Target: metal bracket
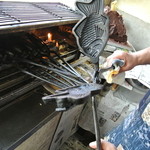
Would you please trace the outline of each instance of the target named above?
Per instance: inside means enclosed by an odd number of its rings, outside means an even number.
[[[50,95],[42,98],[45,104],[50,103],[52,101],[56,101],[57,106],[56,111],[65,111],[77,105],[83,104],[89,100],[93,96],[100,93],[100,90],[102,90],[102,85],[94,83],[89,83],[91,84],[83,84],[85,85],[71,87],[64,89],[56,91],[56,94]]]

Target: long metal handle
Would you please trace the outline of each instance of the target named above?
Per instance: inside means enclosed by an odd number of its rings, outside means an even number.
[[[98,121],[97,110],[97,106],[96,108],[97,104],[96,106],[96,100],[95,96],[92,96],[92,104],[93,116],[94,122],[95,132],[96,138],[97,150],[102,150],[101,143],[100,130]]]
[[[125,65],[125,61],[120,59],[114,59],[112,62],[112,66],[117,67],[117,66],[122,67]]]

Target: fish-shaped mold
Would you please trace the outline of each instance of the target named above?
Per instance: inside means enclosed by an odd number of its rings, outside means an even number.
[[[108,38],[108,32],[109,20],[107,16],[103,13],[104,9],[104,7],[103,0],[91,0],[87,2],[78,1],[75,3],[78,10],[83,16],[81,20],[74,26],[73,31],[74,34],[76,38],[79,49],[87,56],[90,57],[91,61],[94,63],[98,63],[100,54],[101,54],[107,42]]]

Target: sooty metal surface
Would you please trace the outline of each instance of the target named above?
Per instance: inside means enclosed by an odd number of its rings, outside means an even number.
[[[15,34],[0,36],[0,42],[1,40],[0,49],[0,65],[4,66],[10,64],[14,65],[17,69],[24,73],[36,78],[47,83],[49,83],[59,88],[65,88],[70,86],[79,85],[80,85],[86,82],[81,76],[78,72],[76,72],[74,68],[67,62],[63,59],[59,53],[58,47],[48,47],[44,42],[34,35],[33,34],[25,33],[21,33],[19,34],[15,33]]]
[[[31,29],[40,28],[52,26],[59,24],[59,25],[71,23],[75,23],[80,17],[81,16],[67,6],[63,4],[59,3],[41,3],[31,2],[33,3],[25,2],[10,2],[0,1],[0,30],[1,30],[0,34],[1,34],[12,31],[13,32],[18,31],[25,31],[27,28],[28,30]]]
[[[18,70],[12,65],[7,65],[2,68],[0,68],[0,110],[5,105],[11,102],[15,99],[34,89],[43,83],[43,81],[38,80],[34,80],[34,78],[32,78],[28,75],[25,74]]]
[[[68,109],[72,108],[74,106],[82,104],[86,102],[94,95],[99,94],[99,92],[102,88],[102,85],[94,83],[88,83],[90,84],[86,84],[79,86],[70,87],[65,89],[57,90],[55,94],[47,96],[46,96],[42,98],[45,103],[48,103],[52,101],[56,101],[57,105],[56,111],[66,111]]]
[[[78,22],[74,28],[74,32],[77,39],[77,43],[80,48],[81,51],[90,58],[93,63],[97,63],[99,59],[99,56],[102,52],[103,51],[107,41],[108,37],[108,26],[109,24],[108,17],[103,13],[104,9],[103,4],[103,0],[93,0],[88,3],[86,3],[81,1],[76,2],[76,5],[79,11],[83,14],[83,18]]]
[[[99,83],[100,81],[99,76],[98,78],[99,62],[99,57],[100,55],[103,51],[108,39],[108,27],[109,23],[108,18],[103,12],[104,12],[104,1],[102,0],[93,0],[86,2],[78,1],[77,0],[76,5],[79,11],[84,15],[82,19],[78,22],[74,28],[74,32],[77,40],[77,43],[80,49],[86,56],[90,57],[91,61],[95,64],[95,69],[94,82]],[[96,100],[95,96],[92,96],[92,106],[94,123],[95,131],[96,138],[97,150],[101,150],[102,149],[100,141],[100,136],[99,121],[98,123]]]

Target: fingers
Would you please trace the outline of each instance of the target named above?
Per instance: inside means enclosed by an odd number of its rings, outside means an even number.
[[[114,53],[108,57],[107,56],[107,60],[112,59],[110,58],[120,59],[124,59],[126,52],[120,50],[116,50],[115,52],[114,50]]]
[[[97,145],[96,147],[96,141],[92,142],[88,145],[92,148],[95,149],[96,149]]]
[[[130,53],[119,50],[116,51],[111,55],[109,57],[108,56],[106,60],[108,64],[108,66],[111,66],[113,60],[115,59],[119,59],[124,60],[125,64],[122,68],[121,66],[120,72],[126,71],[132,69],[136,64],[136,55],[134,53]]]
[[[116,150],[116,147],[111,143],[101,139],[101,142],[102,150]],[[96,141],[95,142],[91,142],[89,145],[91,148],[96,149],[97,148]]]
[[[111,55],[108,57],[107,57],[106,61],[107,59],[108,64],[110,64],[111,65],[113,60],[116,59],[120,59],[125,61],[126,57],[126,52],[125,52],[118,50],[116,51]]]
[[[120,59],[124,58],[124,54],[128,53],[120,50],[116,50],[115,52],[114,50],[114,53],[108,57],[106,58],[109,59],[112,57],[119,59]]]

